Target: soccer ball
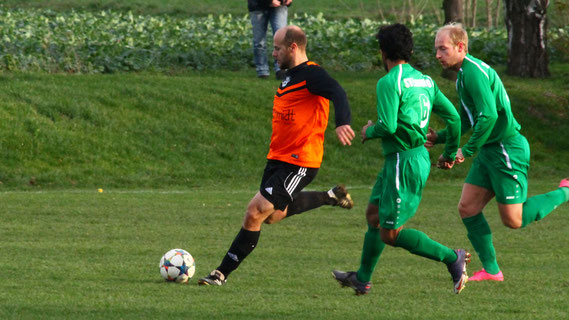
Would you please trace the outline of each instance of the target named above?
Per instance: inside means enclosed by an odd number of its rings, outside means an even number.
[[[172,249],[163,256],[160,261],[160,272],[163,278],[167,281],[182,283],[186,283],[195,273],[195,261],[191,254],[185,250],[181,249]]]

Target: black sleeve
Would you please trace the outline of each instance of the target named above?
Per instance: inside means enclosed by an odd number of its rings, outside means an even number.
[[[319,66],[311,66],[306,78],[308,91],[312,93],[323,97],[333,102],[335,113],[335,122],[337,127],[351,123],[351,113],[347,96],[345,91],[336,80],[331,77],[324,69]]]

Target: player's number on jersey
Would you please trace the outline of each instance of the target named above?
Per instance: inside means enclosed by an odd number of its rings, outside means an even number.
[[[428,124],[429,120],[429,116],[431,108],[431,105],[429,99],[425,94],[421,94],[419,98],[420,102],[420,128],[424,128]]]

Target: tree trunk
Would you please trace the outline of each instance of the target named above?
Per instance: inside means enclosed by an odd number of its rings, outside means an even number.
[[[445,16],[444,25],[452,22],[457,22],[462,23],[464,20],[464,5],[463,0],[443,0],[443,8]]]
[[[474,28],[476,27],[476,22],[477,16],[476,18],[477,12],[477,0],[472,0],[472,5],[471,10],[472,8],[472,15],[471,13],[472,18],[472,22],[471,27]]]
[[[487,22],[487,28],[488,30],[492,28],[493,27],[492,18],[492,7],[491,9],[492,4],[492,0],[486,0],[486,4]]]
[[[506,8],[506,22],[509,43],[508,48],[508,59],[507,72],[512,75],[522,77],[544,78],[550,75],[548,68],[547,39],[547,20],[546,9],[549,4],[549,0],[505,0]]]
[[[470,0],[464,0],[464,4],[463,8],[464,12],[464,21],[463,26],[464,24],[465,30],[469,25],[469,17]]]
[[[497,0],[496,6],[496,10],[495,23],[496,28],[498,28],[499,24],[500,23],[502,22],[500,13],[501,11],[501,0]]]
[[[453,22],[464,23],[464,0],[443,0],[443,7],[445,15],[445,19],[444,24],[447,24]],[[454,81],[456,81],[457,77],[457,72],[453,70],[447,69],[443,69],[441,75],[444,78]]]

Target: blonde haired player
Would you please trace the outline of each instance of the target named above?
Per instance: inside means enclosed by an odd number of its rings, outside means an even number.
[[[548,193],[527,198],[527,176],[530,158],[530,148],[526,139],[520,132],[521,127],[513,116],[510,100],[503,84],[495,70],[481,60],[474,57],[468,53],[468,35],[460,24],[451,24],[438,29],[435,41],[436,56],[443,68],[458,71],[456,87],[460,102],[460,111],[463,134],[471,130],[472,134],[470,138],[457,154],[457,161],[461,162],[466,157],[472,157],[477,153],[463,187],[458,209],[469,238],[483,265],[483,269],[473,274],[468,281],[479,281],[488,280],[503,281],[504,277],[498,265],[490,228],[482,212],[484,208],[492,198],[496,198],[501,219],[504,225],[513,229],[522,228],[535,221],[541,220],[556,208],[569,200],[569,179],[562,179],[558,188]],[[447,135],[446,129],[438,132],[430,131],[427,145],[445,142]]]

